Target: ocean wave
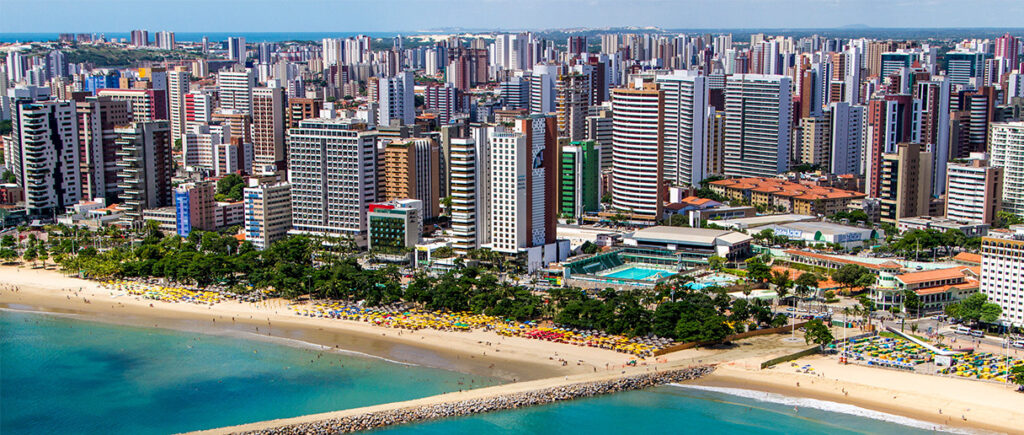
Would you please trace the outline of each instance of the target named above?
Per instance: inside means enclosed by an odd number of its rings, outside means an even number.
[[[419,364],[412,363],[394,360],[372,354],[345,349],[332,347],[302,340],[291,338],[276,336],[269,336],[247,331],[233,331],[225,335],[244,335],[243,339],[256,339],[279,343],[293,347],[304,348],[354,356],[359,357],[380,360],[391,363],[407,366],[419,367]]]
[[[773,403],[801,408],[808,408],[839,413],[888,422],[925,430],[935,430],[948,433],[963,434],[987,434],[991,432],[961,429],[868,409],[849,404],[815,399],[786,396],[780,394],[753,390],[695,385],[681,384],[668,384],[675,387],[713,392],[746,398],[764,402]]]

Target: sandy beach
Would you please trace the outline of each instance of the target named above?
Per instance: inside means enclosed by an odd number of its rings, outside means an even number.
[[[450,332],[425,329],[413,332],[380,327],[355,321],[297,316],[283,300],[270,300],[256,304],[228,301],[209,306],[196,304],[155,301],[117,294],[94,281],[65,276],[58,271],[8,266],[0,266],[0,307],[79,314],[94,320],[133,325],[177,329],[216,334],[245,334],[250,338],[270,338],[299,340],[345,351],[358,352],[396,361],[513,380],[537,379],[560,375],[612,370],[637,357],[608,350],[515,337],[505,337],[486,331]],[[703,351],[674,354],[673,359],[697,358]]]
[[[796,361],[801,366],[809,364],[815,369],[813,374],[798,373],[788,362],[763,370],[744,360],[721,364],[713,374],[693,382],[701,385],[762,391],[793,397],[802,397],[850,404],[864,408],[957,428],[979,429],[1003,433],[1020,433],[1024,427],[1024,394],[1015,392],[1015,387],[999,384],[927,375],[856,365],[840,365],[835,357],[813,356]]]
[[[954,427],[970,428],[1017,434],[1024,425],[1024,395],[1005,385],[840,364],[833,358],[818,356],[798,360],[799,365],[812,364],[816,374],[796,373],[788,362],[767,370],[758,369],[761,361],[807,348],[802,340],[789,340],[788,335],[756,336],[722,348],[679,351],[658,359],[649,358],[633,369],[622,366],[634,356],[607,350],[515,337],[504,337],[492,332],[401,331],[354,321],[304,317],[294,314],[283,300],[271,300],[256,304],[225,302],[214,306],[146,300],[123,295],[119,296],[95,282],[69,277],[52,270],[0,266],[0,307],[78,314],[88,319],[132,325],[179,329],[212,334],[240,334],[246,338],[299,340],[345,351],[358,352],[391,360],[517,381],[509,391],[530,387],[521,381],[543,381],[545,385],[568,380],[600,379],[607,376],[705,363],[720,364],[714,374],[695,382],[702,385],[755,390],[846,403],[878,411]]]

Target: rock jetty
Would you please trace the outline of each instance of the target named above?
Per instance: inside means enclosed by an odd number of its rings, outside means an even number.
[[[625,376],[607,380],[575,383],[561,386],[507,394],[484,398],[456,401],[375,412],[370,412],[353,416],[263,429],[243,433],[253,435],[286,434],[304,435],[349,433],[400,424],[436,419],[469,415],[545,404],[624,391],[642,389],[654,386],[696,379],[706,375],[715,369],[711,366],[698,366],[686,368]]]

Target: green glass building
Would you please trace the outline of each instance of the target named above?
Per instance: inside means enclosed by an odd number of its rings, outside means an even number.
[[[559,195],[558,212],[564,218],[580,218],[584,213],[598,211],[600,196],[600,159],[601,147],[594,141],[575,141],[566,146],[562,147],[560,160],[559,175]]]

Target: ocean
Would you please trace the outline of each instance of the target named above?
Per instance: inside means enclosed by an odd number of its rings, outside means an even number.
[[[498,384],[500,380],[398,363],[367,356],[322,352],[313,345],[299,346],[235,337],[101,323],[68,316],[0,309],[0,433],[157,434],[196,430],[308,414],[427,396],[471,386]],[[681,385],[669,386],[528,408],[387,428],[375,432],[390,434],[519,433],[539,434],[648,432],[653,433],[858,434],[934,434],[930,424],[840,404],[750,391]]]
[[[381,32],[204,32],[175,32],[175,40],[179,42],[201,42],[203,37],[208,37],[210,42],[224,42],[230,37],[245,37],[247,43],[294,41],[319,41],[324,38],[345,38],[360,35],[364,35],[374,38],[390,38],[401,34],[405,36],[414,35],[418,33]],[[56,41],[60,35],[56,32],[41,32],[37,33],[0,33],[0,43],[26,42],[33,41]],[[130,39],[130,32],[72,32],[76,33],[88,33],[98,38],[102,33],[108,40],[115,39]],[[155,33],[151,32],[151,43]]]
[[[836,403],[788,397],[752,391],[681,385],[669,385],[641,391],[632,391],[547,405],[395,427],[374,431],[373,435],[438,434],[576,434],[656,433],[677,434],[841,434],[904,435],[931,434],[938,432],[931,424]]]
[[[483,385],[495,385],[501,380],[455,372],[390,362],[374,357],[324,352],[313,345],[299,347],[264,341],[163,329],[122,326],[82,320],[73,317],[6,310],[0,312],[0,434],[64,433],[89,434],[162,434],[205,429],[411,399]]]

